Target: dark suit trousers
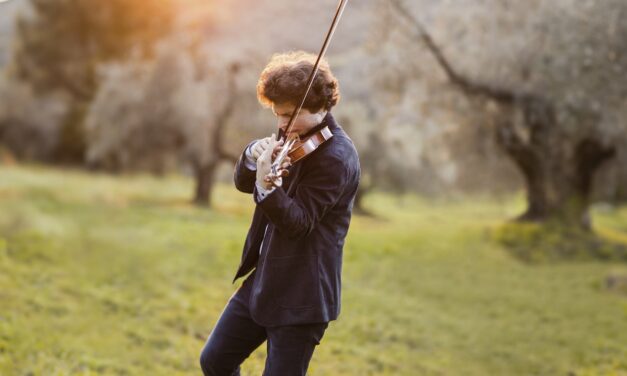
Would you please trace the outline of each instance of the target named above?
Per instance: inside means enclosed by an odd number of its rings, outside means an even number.
[[[257,324],[251,317],[248,304],[255,270],[229,300],[201,353],[200,360],[201,367],[205,376],[240,376],[240,365],[254,350],[267,340],[267,357],[263,376],[276,376],[305,375],[316,345],[320,343],[328,323],[322,323],[272,327],[264,327]]]

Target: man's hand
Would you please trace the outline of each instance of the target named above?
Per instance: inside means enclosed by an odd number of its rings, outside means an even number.
[[[278,152],[283,144],[283,140],[276,141],[274,133],[271,137],[261,140],[258,144],[265,140],[269,140],[267,146],[257,159],[256,179],[258,184],[265,189],[271,189],[273,185],[267,176],[271,172],[272,159]],[[288,172],[286,169],[291,165],[289,157],[286,157],[281,166],[280,171],[280,176],[287,176]]]
[[[270,136],[259,140],[252,146],[251,151],[251,155],[254,161],[256,162],[263,152],[269,148],[270,146],[271,141],[275,139],[275,137],[274,136]]]

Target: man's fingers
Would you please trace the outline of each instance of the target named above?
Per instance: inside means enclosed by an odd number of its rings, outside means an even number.
[[[271,162],[275,159],[284,143],[282,139],[277,141],[274,134],[271,136],[266,138],[257,143],[253,149],[252,156],[258,160],[269,158],[269,162]],[[286,168],[290,166],[290,164],[281,163],[282,168]],[[284,162],[290,163],[290,158],[286,156]],[[270,152],[270,156],[264,156],[266,152]]]
[[[270,149],[266,149],[260,154],[259,159],[268,159],[269,155],[271,155],[272,150]]]
[[[261,151],[262,152],[269,148],[272,142],[273,135],[260,140],[256,145]]]
[[[276,150],[280,148],[281,146],[282,148],[283,142],[284,144],[283,140],[278,140],[280,141],[274,141],[273,144],[273,148]]]
[[[259,154],[259,158],[261,158],[268,150],[272,151],[272,148],[268,147],[266,143],[265,145],[264,142],[259,142],[258,145],[259,145],[259,149],[257,149],[257,151]],[[271,137],[267,137],[269,138],[274,137],[274,133]],[[272,143],[272,141],[269,141],[269,143]]]
[[[272,146],[273,152],[273,157],[275,157],[279,152],[283,144],[283,141],[281,140],[279,141],[275,141]]]
[[[267,138],[261,140],[258,145],[261,149],[262,151],[268,148],[270,144],[271,140],[270,141],[271,137],[267,137]]]
[[[258,159],[264,151],[268,148],[268,144],[266,143],[259,143],[253,148],[252,152],[252,156],[256,159]]]

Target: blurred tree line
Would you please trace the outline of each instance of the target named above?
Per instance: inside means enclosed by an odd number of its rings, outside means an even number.
[[[151,47],[157,39],[167,32],[172,22],[172,4],[169,0],[157,1],[138,1],[116,0],[97,2],[85,0],[30,0],[30,9],[17,20],[14,54],[10,69],[17,79],[29,84],[31,89],[38,96],[60,91],[65,95],[68,108],[59,130],[58,139],[51,157],[56,162],[79,162],[83,160],[85,153],[85,116],[89,106],[100,87],[99,66],[108,62],[126,59],[134,53],[148,59]]]
[[[526,2],[487,0],[465,2],[420,0],[408,1],[365,0],[349,4],[327,56],[341,84],[342,100],[333,113],[355,142],[362,162],[363,176],[357,207],[369,189],[384,189],[399,193],[410,191],[428,195],[464,192],[507,193],[525,187],[529,205],[521,220],[556,218],[576,226],[589,227],[588,206],[595,200],[621,202],[627,198],[626,78],[627,27],[624,21],[627,5],[624,1],[531,0]],[[318,50],[337,1],[300,2],[268,0],[228,2],[189,0],[120,0],[101,2],[82,0],[11,0],[0,8],[19,3],[21,12],[13,33],[11,54],[0,78],[0,143],[17,158],[114,172],[149,171],[158,174],[179,170],[195,179],[194,202],[209,205],[214,181],[229,178],[233,162],[251,139],[267,136],[275,129],[273,116],[255,102],[255,80],[271,53],[293,49]]]

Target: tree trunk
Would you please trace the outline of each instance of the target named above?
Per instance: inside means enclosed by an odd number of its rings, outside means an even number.
[[[225,150],[225,143],[223,140],[228,118],[231,116],[235,109],[236,91],[236,85],[235,78],[239,71],[239,65],[234,63],[229,67],[228,90],[229,99],[228,97],[225,107],[217,114],[214,120],[215,126],[209,128],[210,136],[210,143],[208,147],[211,153],[211,162],[201,162],[197,160],[193,160],[192,165],[194,169],[196,182],[196,186],[194,198],[194,203],[201,206],[211,207],[211,194],[215,180],[215,174],[220,161],[229,161],[235,164],[239,157],[231,154]]]
[[[54,151],[53,159],[57,164],[78,165],[83,165],[85,157],[86,147],[86,139],[84,125],[87,109],[87,104],[83,102],[77,101],[72,105],[67,114],[61,127],[58,142]]]
[[[614,156],[616,150],[610,146],[604,146],[602,142],[593,137],[586,137],[574,142],[563,142],[556,133],[554,110],[549,106],[527,103],[520,106],[527,112],[524,117],[523,133],[517,128],[511,117],[497,124],[497,139],[500,145],[511,158],[523,174],[527,196],[527,210],[516,219],[523,221],[533,221],[540,222],[553,220],[568,226],[576,226],[590,231],[591,225],[589,211],[594,175],[603,163]]]
[[[564,225],[578,227],[589,230],[591,226],[589,214],[589,194],[573,189],[572,180],[575,164],[573,160],[562,160],[561,170],[539,174],[525,176],[528,205],[526,211],[516,219],[523,221],[533,221],[537,222],[550,221],[557,221]],[[548,165],[543,165],[539,169],[547,169]]]
[[[371,187],[364,188],[363,185],[360,185],[358,188],[354,201],[353,207],[356,214],[361,215],[368,216],[372,216],[373,214],[371,212],[364,208],[363,203],[363,199],[366,194],[371,190]]]
[[[213,162],[205,164],[196,164],[194,168],[196,185],[195,188],[194,203],[201,206],[210,206],[211,202],[211,194],[213,189],[215,177],[215,172],[216,172],[218,163]]]

